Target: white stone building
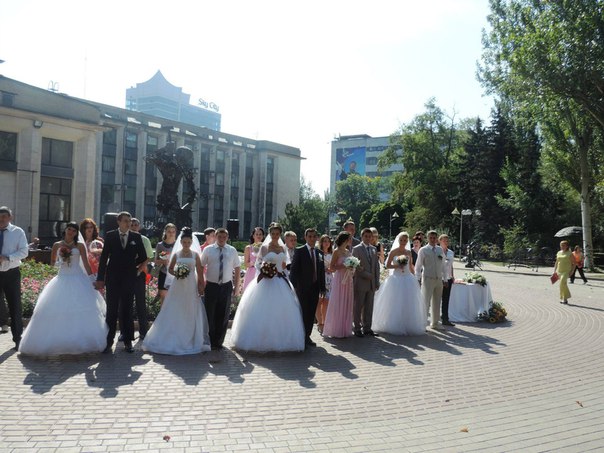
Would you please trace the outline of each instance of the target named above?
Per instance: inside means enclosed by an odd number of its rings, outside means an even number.
[[[195,185],[199,195],[192,208],[193,228],[201,231],[208,226],[226,226],[228,219],[239,219],[239,237],[247,237],[254,226],[265,226],[283,214],[287,202],[298,203],[301,153],[298,148],[267,141],[259,141],[72,97],[38,88],[0,75],[0,204],[12,207],[15,217],[14,222],[25,229],[29,237],[40,237],[45,244],[52,242],[58,235],[66,221],[93,217],[99,224],[105,212],[128,210],[147,224],[158,222],[155,205],[161,185],[161,177],[154,166],[145,161],[146,152],[167,144],[169,134],[177,146],[188,146],[193,152],[193,166],[197,171]]]

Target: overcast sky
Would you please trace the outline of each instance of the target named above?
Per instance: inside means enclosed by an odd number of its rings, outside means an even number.
[[[488,0],[308,1],[207,1],[105,0],[101,2],[76,1],[0,0],[0,44],[1,74],[46,89],[50,81],[58,82],[60,92],[125,108],[125,89],[150,79],[159,68],[168,81],[192,95],[192,101],[200,97],[221,107],[222,131],[246,137],[269,140],[301,148],[303,158],[302,173],[319,194],[329,187],[330,143],[335,136],[357,134],[386,137],[423,110],[423,104],[433,96],[440,107],[461,117],[488,117],[492,103],[474,77],[481,52],[481,33],[486,24]]]

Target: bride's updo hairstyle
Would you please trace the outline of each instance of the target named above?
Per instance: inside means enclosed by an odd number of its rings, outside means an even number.
[[[280,224],[276,222],[272,222],[269,226],[269,234],[274,230],[279,230],[280,233],[284,232]]]
[[[78,234],[80,231],[79,226],[77,222],[71,221],[66,224],[62,234],[62,238],[65,239],[65,233],[68,228],[72,228],[76,230],[76,234],[74,238],[74,242],[77,243],[78,241]]]
[[[336,248],[340,247],[350,239],[351,235],[349,232],[343,231],[338,234],[338,235],[335,241]]]
[[[183,227],[181,230],[181,240],[184,238],[191,238],[192,240],[193,233],[192,229],[189,227]]]

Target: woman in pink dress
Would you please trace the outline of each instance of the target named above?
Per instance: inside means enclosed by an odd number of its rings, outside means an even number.
[[[255,227],[250,237],[250,244],[245,247],[244,252],[244,263],[246,267],[246,271],[242,289],[242,293],[244,292],[248,285],[256,276],[255,262],[260,248],[265,238],[265,231],[260,227]]]
[[[333,279],[331,283],[331,288],[330,297],[323,329],[323,336],[328,337],[343,338],[352,336],[353,308],[354,297],[353,296],[353,278],[354,270],[346,267],[343,262],[352,255],[348,249],[352,242],[352,236],[347,232],[340,232],[335,241],[336,249],[333,253],[329,269],[333,274]]]

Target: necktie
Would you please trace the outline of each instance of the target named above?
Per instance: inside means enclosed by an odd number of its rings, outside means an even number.
[[[0,256],[2,253],[2,251],[4,239],[4,234],[6,230],[7,229],[3,229],[1,230],[0,231]]]
[[[122,248],[124,249],[126,248],[127,240],[127,233],[120,233]]]
[[[314,283],[317,279],[317,275],[316,260],[315,253],[313,249],[309,248],[309,253],[310,251],[311,258],[313,265],[313,281]]]
[[[219,247],[220,251],[219,258],[219,270],[218,283],[221,284],[222,284],[223,276],[223,247]]]

